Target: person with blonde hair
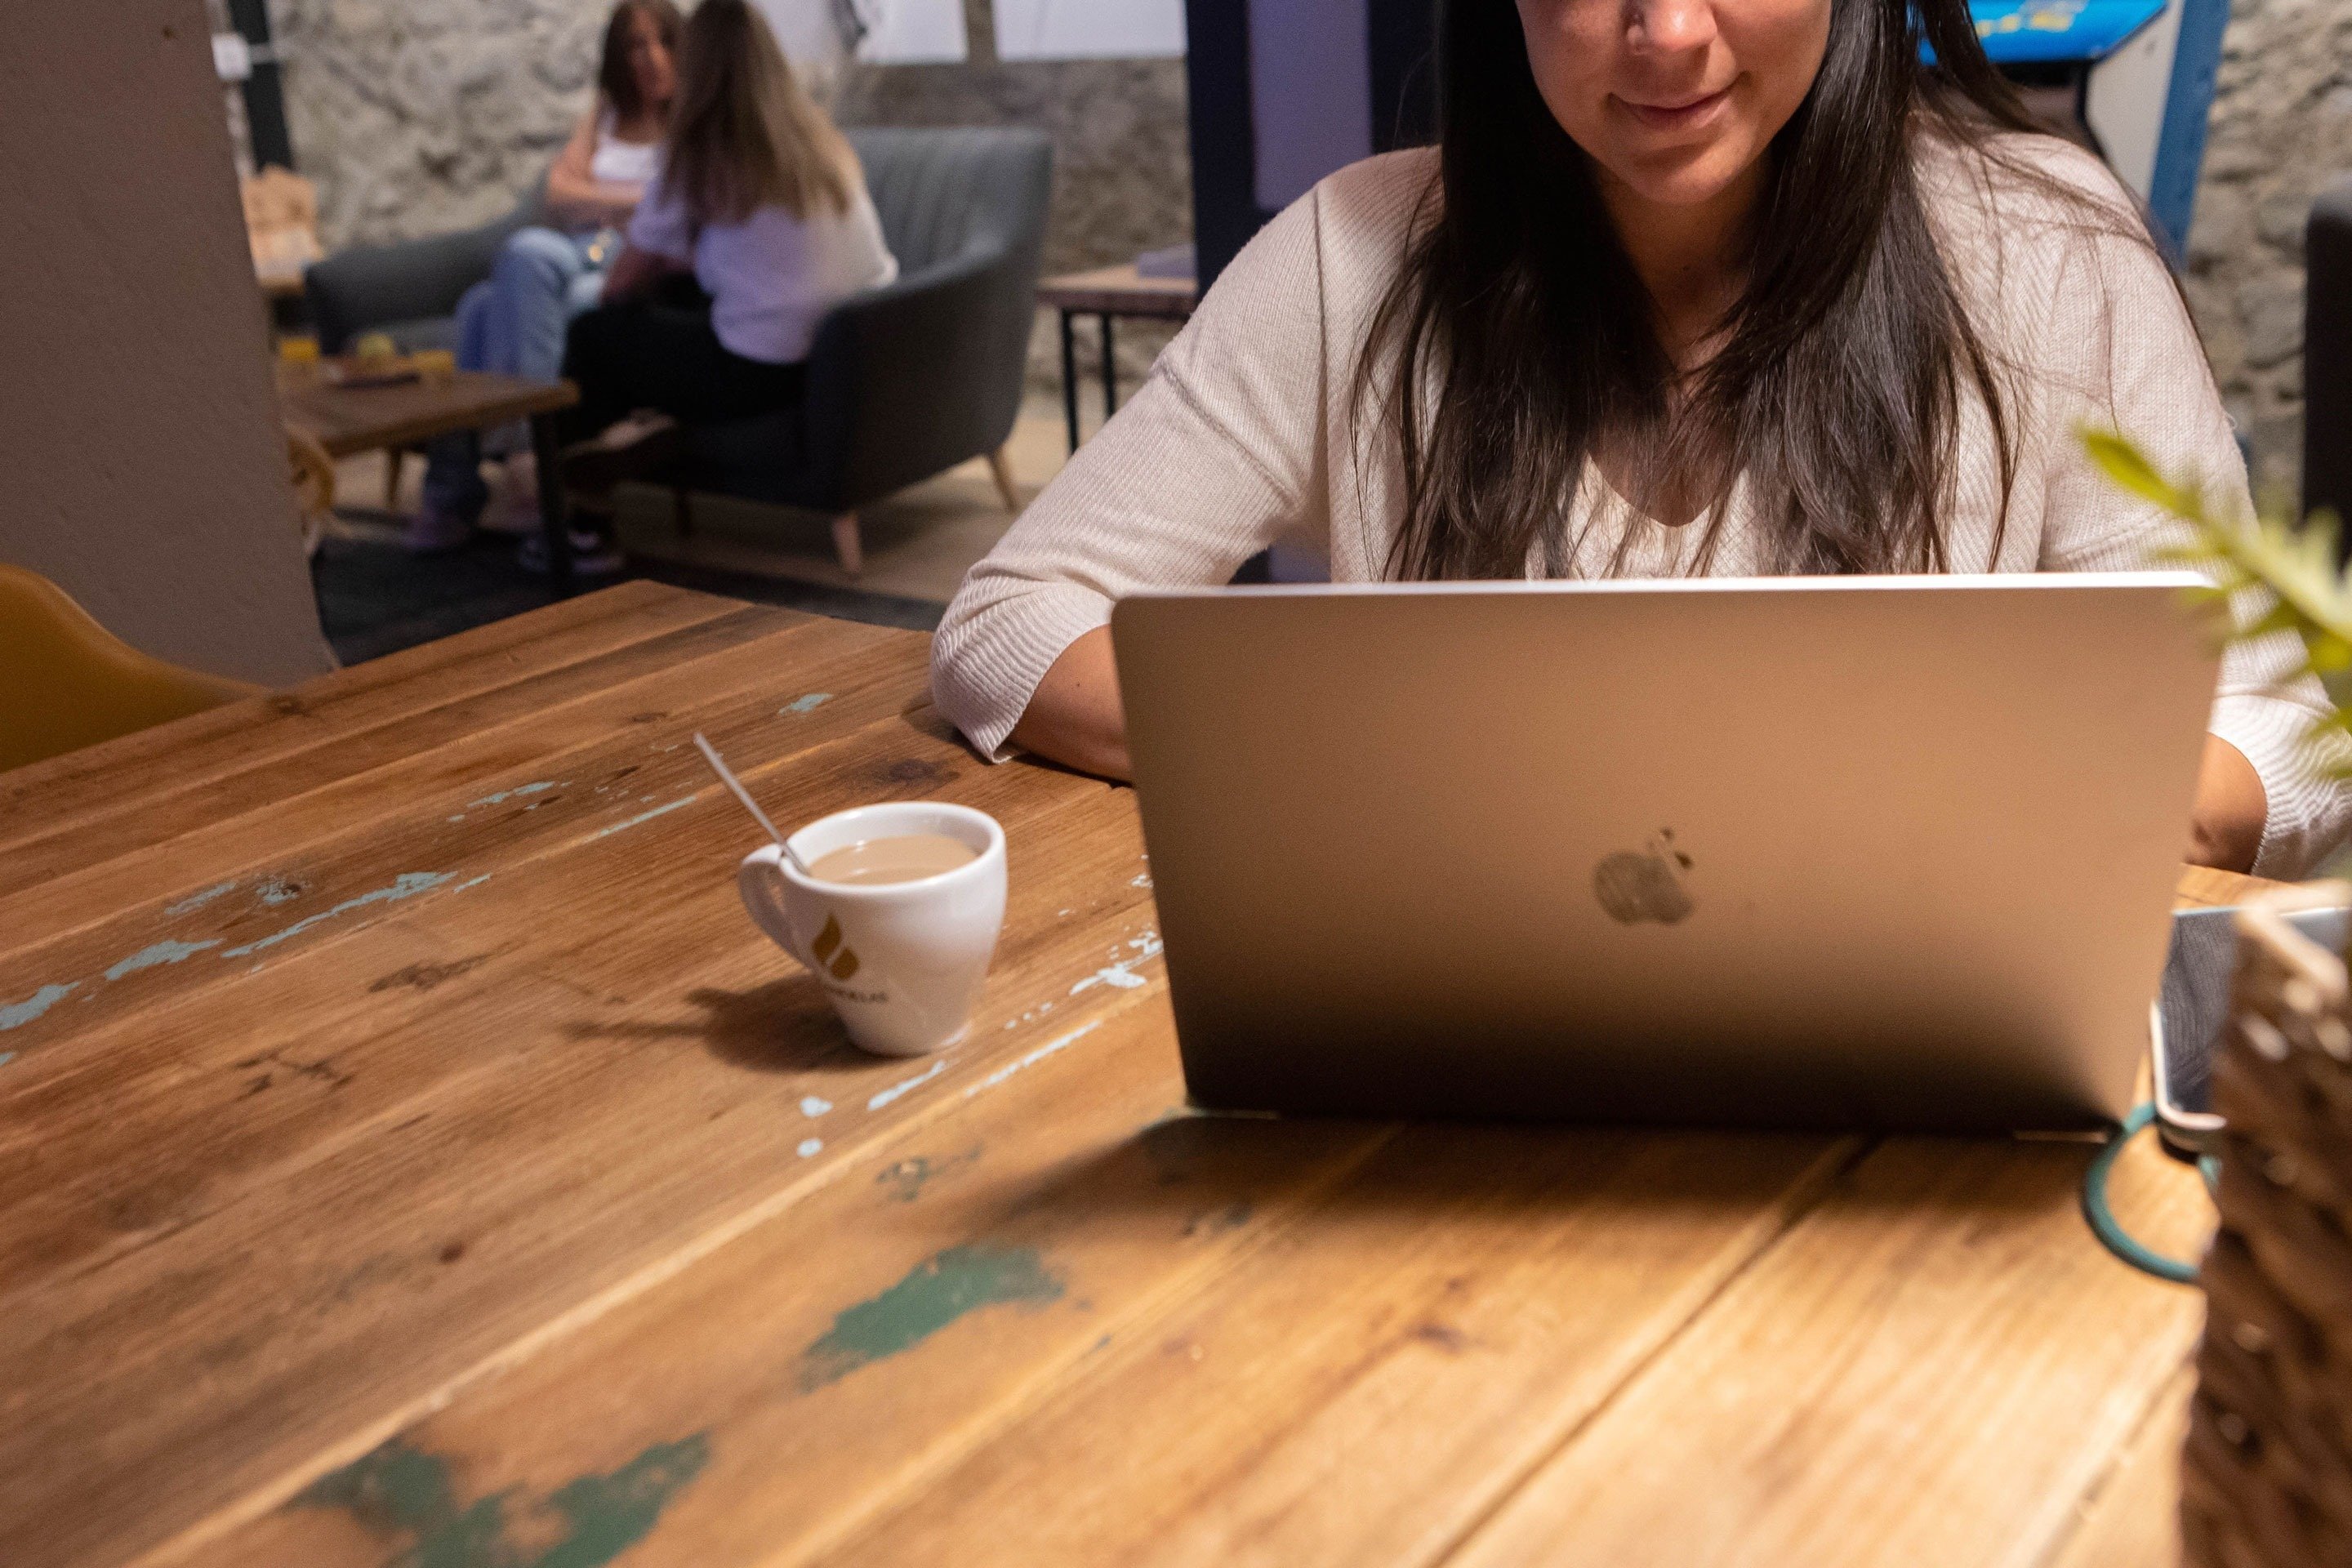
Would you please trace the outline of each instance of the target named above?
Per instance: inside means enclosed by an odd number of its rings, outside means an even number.
[[[579,385],[583,401],[566,415],[567,484],[587,512],[604,510],[613,484],[658,458],[683,426],[721,422],[791,406],[801,395],[804,361],[821,319],[848,296],[893,282],[898,273],[855,152],[824,110],[803,91],[763,18],[746,0],[704,0],[688,19],[678,55],[677,95],[661,166],[630,222],[626,245],[605,280],[602,306],[572,323],[563,373]],[[616,565],[618,561],[593,532],[574,543],[586,570]]]

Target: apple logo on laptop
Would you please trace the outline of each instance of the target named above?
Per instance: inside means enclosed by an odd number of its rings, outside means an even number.
[[[1683,874],[1693,868],[1692,858],[1674,846],[1672,829],[1661,829],[1643,852],[1623,851],[1608,855],[1596,865],[1593,875],[1594,894],[1601,907],[1614,921],[1629,926],[1647,921],[1672,926],[1694,913],[1695,905],[1683,883]]]

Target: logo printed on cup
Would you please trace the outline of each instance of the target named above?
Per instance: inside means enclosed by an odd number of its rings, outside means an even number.
[[[904,1057],[940,1049],[963,1037],[1003,920],[1006,877],[1003,835],[993,818],[967,807],[927,801],[858,807],[821,819],[792,836],[792,847],[810,870],[799,871],[772,843],[744,858],[738,885],[754,923],[816,975],[854,1041],[876,1053]]]

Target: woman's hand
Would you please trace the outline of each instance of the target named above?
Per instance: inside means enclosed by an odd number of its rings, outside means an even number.
[[[626,243],[607,271],[599,298],[600,304],[619,304],[648,293],[663,276],[686,269],[673,259]]]
[[[1110,630],[1106,626],[1084,634],[1063,651],[1039,683],[1011,738],[1022,749],[1087,773],[1122,781],[1132,777]]]
[[[2257,773],[2244,754],[2227,742],[2207,735],[2192,814],[2192,838],[2186,858],[2190,863],[2239,872],[2251,871],[2261,844],[2267,816],[2267,794]]]

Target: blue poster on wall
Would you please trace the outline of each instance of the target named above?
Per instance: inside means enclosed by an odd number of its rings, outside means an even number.
[[[2105,58],[2166,10],[2166,0],[1971,0],[1970,13],[1989,57],[1998,64],[2061,61],[2095,61]]]
[[[2186,246],[2230,0],[1971,0],[1970,13],[1988,56],[1996,65],[2014,70],[2064,73],[2077,86],[2076,109],[2103,154],[2126,186],[2143,198],[2177,258]]]

